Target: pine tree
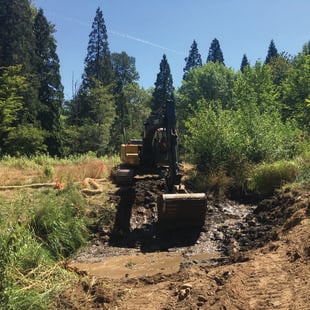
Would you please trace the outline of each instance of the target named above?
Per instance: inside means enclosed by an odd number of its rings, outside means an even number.
[[[114,77],[111,58],[111,54],[109,49],[107,32],[102,12],[100,8],[98,8],[92,25],[92,29],[90,33],[87,51],[87,55],[85,59],[85,65],[84,72],[82,76],[82,84],[78,91],[76,98],[72,102],[78,106],[71,110],[75,112],[75,116],[71,120],[75,119],[77,125],[81,125],[85,119],[90,119],[90,112],[93,108],[92,106],[94,103],[90,100],[89,91],[92,89],[97,87],[98,83],[102,86],[108,86],[114,81]],[[112,88],[108,88],[113,92]]]
[[[39,9],[34,21],[34,31],[36,42],[35,48],[36,60],[36,72],[40,78],[39,93],[39,99],[41,104],[41,108],[38,117],[42,128],[48,132],[48,135],[46,139],[46,144],[48,148],[48,152],[52,155],[61,155],[62,151],[61,133],[62,129],[60,118],[62,109],[63,95],[63,87],[61,83],[59,58],[56,52],[56,43],[53,36],[54,26],[48,22],[42,9]]]
[[[160,71],[157,75],[157,78],[155,84],[155,88],[152,95],[152,102],[151,102],[153,110],[157,110],[163,103],[168,101],[169,100],[175,101],[174,100],[174,92],[173,81],[172,76],[170,71],[170,67],[167,60],[165,53],[160,63]]]
[[[189,56],[185,58],[186,65],[185,66],[183,69],[184,75],[183,74],[183,79],[184,79],[187,73],[193,68],[202,66],[202,61],[200,53],[199,53],[196,41],[194,40],[191,46],[191,48],[189,52]]]
[[[85,59],[85,68],[83,78],[83,84],[85,88],[91,87],[92,83],[91,82],[92,79],[98,80],[103,85],[109,85],[113,80],[113,72],[110,52],[109,48],[107,31],[104,20],[102,11],[98,7],[92,26],[92,30],[89,36],[88,48],[87,49],[87,55]]]
[[[275,44],[273,40],[271,40],[268,50],[267,56],[266,57],[265,64],[271,63],[270,62],[273,57],[277,57],[278,55],[278,54]]]
[[[208,56],[207,58],[207,62],[218,62],[224,65],[224,59],[222,51],[220,47],[220,45],[219,41],[215,38],[211,43],[209,50]]]
[[[246,67],[250,65],[250,64],[246,55],[247,54],[244,54],[242,60],[240,68],[240,71],[243,73]]]
[[[18,65],[23,63],[24,70],[30,72],[31,60],[33,57],[33,53],[34,37],[32,31],[32,14],[28,0],[0,0],[0,66],[3,67]]]

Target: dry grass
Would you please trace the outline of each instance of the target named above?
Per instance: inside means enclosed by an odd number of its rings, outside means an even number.
[[[0,186],[21,185],[45,182],[54,182],[58,180],[65,183],[74,182],[78,182],[85,179],[86,177],[91,178],[109,178],[114,163],[105,163],[101,160],[95,159],[86,163],[67,163],[41,166],[27,167],[14,167],[0,164]]]
[[[39,182],[42,175],[42,173],[41,169],[37,168],[24,168],[24,169],[12,167],[2,166],[0,166],[0,186],[12,185],[16,185],[29,184]]]

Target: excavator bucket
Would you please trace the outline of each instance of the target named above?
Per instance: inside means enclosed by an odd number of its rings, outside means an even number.
[[[201,228],[204,224],[206,212],[206,195],[203,193],[192,193],[188,194],[180,193],[174,194],[163,194],[158,200],[158,219],[159,227],[164,229],[187,228]]]

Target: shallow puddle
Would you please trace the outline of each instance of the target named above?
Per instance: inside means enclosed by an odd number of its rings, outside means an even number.
[[[101,262],[91,263],[72,263],[70,266],[79,270],[87,272],[87,274],[99,277],[105,277],[115,279],[119,279],[124,277],[129,278],[133,278],[143,276],[151,276],[159,273],[166,274],[171,274],[177,272],[183,259],[181,255],[176,253],[159,252],[157,253],[152,253],[133,255],[116,256],[108,258]]]

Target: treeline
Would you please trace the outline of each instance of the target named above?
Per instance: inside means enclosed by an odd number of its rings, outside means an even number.
[[[59,61],[56,51],[56,42],[53,35],[55,28],[45,17],[43,11],[32,6],[28,0],[0,0],[0,77],[1,81],[0,96],[0,155],[29,155],[46,152],[54,156],[64,156],[92,151],[99,155],[118,152],[119,144],[129,138],[140,138],[144,122],[152,109],[166,99],[175,100],[177,109],[179,133],[182,152],[190,156],[193,161],[207,170],[213,167],[229,170],[238,162],[256,162],[292,157],[301,152],[308,140],[310,119],[310,42],[306,43],[298,55],[292,56],[277,51],[274,41],[270,42],[265,61],[250,65],[246,53],[242,56],[240,70],[236,71],[225,66],[224,57],[217,39],[212,40],[205,64],[203,63],[196,40],[192,44],[185,62],[182,86],[175,91],[167,58],[164,54],[159,66],[159,71],[153,89],[146,90],[138,86],[139,75],[135,67],[135,59],[125,52],[111,53],[103,13],[98,7],[91,27],[81,84],[76,89],[72,100],[65,101],[59,71]]]

